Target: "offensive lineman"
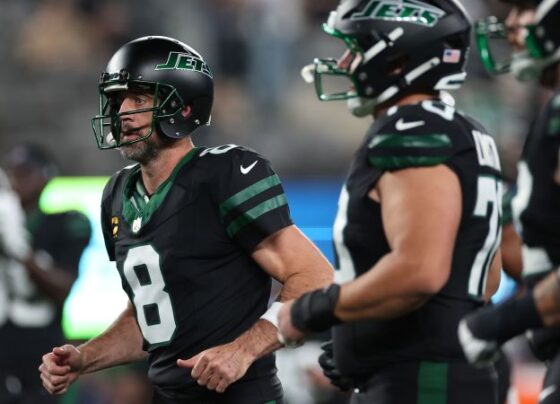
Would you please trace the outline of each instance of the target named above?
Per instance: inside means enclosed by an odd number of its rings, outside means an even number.
[[[281,308],[279,319],[281,336],[289,343],[301,341],[306,333],[333,328],[333,355],[328,372],[336,377],[335,383],[355,388],[351,403],[403,404],[422,403],[497,403],[496,375],[493,368],[474,369],[465,360],[455,331],[461,317],[483,305],[494,292],[499,281],[500,260],[498,247],[500,238],[501,194],[500,164],[494,141],[480,124],[456,110],[441,97],[441,91],[459,89],[465,78],[464,67],[469,46],[471,22],[459,2],[450,0],[413,1],[397,5],[390,1],[363,2],[358,0],[343,0],[323,28],[327,33],[344,41],[348,49],[340,59],[316,59],[311,69],[304,69],[304,75],[313,80],[320,100],[347,99],[350,110],[357,116],[373,115],[375,120],[355,155],[339,200],[339,207],[334,226],[334,237],[342,285],[336,284],[306,294]],[[323,92],[323,77],[332,75],[349,77],[353,87],[345,93],[327,94]]]

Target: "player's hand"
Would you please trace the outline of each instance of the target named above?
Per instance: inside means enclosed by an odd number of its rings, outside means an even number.
[[[291,319],[291,310],[294,300],[290,300],[292,301],[285,302],[283,306],[280,310],[278,314],[278,338],[280,342],[288,347],[294,347],[298,346],[302,344],[306,335],[306,334],[302,332],[293,326]]]
[[[199,385],[204,386],[210,390],[214,390],[219,393],[223,393],[227,387],[238,380],[245,375],[246,371],[255,359],[248,349],[235,341],[233,342],[208,349],[186,360],[180,359],[177,360],[177,365],[182,368],[192,368],[191,377],[196,380]]]
[[[482,338],[477,331],[484,323],[481,316],[481,310],[464,318],[459,322],[458,332],[459,340],[468,362],[476,366],[487,366],[498,360],[500,353],[500,345],[495,341]]]
[[[22,261],[28,257],[30,253],[29,238],[25,225],[25,217],[18,197],[11,189],[1,188],[0,191],[0,252],[9,257]]]
[[[72,345],[67,344],[61,347],[56,347],[49,353],[45,354],[42,358],[42,363],[39,367],[40,375],[43,385],[48,392],[53,395],[57,395],[64,394],[72,383],[80,376],[83,363],[82,353],[77,348]]]
[[[347,391],[353,387],[354,383],[352,378],[342,376],[340,372],[336,366],[334,359],[333,348],[333,344],[332,340],[320,345],[323,352],[319,357],[318,361],[320,365],[323,370],[323,374],[330,380],[331,384],[338,387],[341,391]]]

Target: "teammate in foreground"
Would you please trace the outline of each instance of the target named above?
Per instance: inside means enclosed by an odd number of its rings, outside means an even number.
[[[282,389],[276,374],[273,351],[281,347],[277,339],[276,313],[280,303],[268,304],[276,299],[273,282],[282,283],[278,301],[294,298],[306,291],[332,282],[332,271],[327,261],[305,236],[292,224],[285,195],[279,178],[265,158],[250,150],[233,144],[212,148],[194,147],[190,135],[196,128],[209,124],[213,95],[213,77],[208,65],[194,49],[174,39],[154,36],[141,38],[125,44],[114,54],[100,80],[100,114],[91,120],[99,148],[118,148],[124,157],[137,162],[113,175],[102,194],[102,227],[109,258],[115,261],[130,303],[113,325],[101,335],[78,347],[64,345],[45,355],[40,370],[44,386],[51,394],[62,394],[81,374],[145,358],[149,360],[149,377],[155,388],[154,403],[282,403]]]
[[[522,158],[518,166],[517,194],[512,203],[514,218],[522,240],[521,248],[523,277],[529,288],[521,297],[514,298],[499,306],[482,310],[462,321],[459,330],[462,345],[469,360],[474,363],[483,364],[493,361],[496,357],[499,346],[511,338],[527,330],[547,326],[558,325],[560,318],[560,290],[557,269],[560,264],[560,217],[557,212],[560,201],[560,171],[559,167],[560,133],[560,95],[558,89],[560,74],[558,64],[560,60],[560,2],[556,0],[546,1],[508,1],[514,5],[506,22],[509,41],[516,51],[510,64],[501,64],[493,60],[486,36],[499,34],[501,26],[494,18],[480,25],[483,60],[489,69],[498,72],[510,70],[520,80],[537,79],[544,89],[555,89],[533,125],[525,145]],[[533,351],[538,358],[549,363],[540,403],[560,403],[560,390],[556,388],[560,365],[558,350],[560,343],[560,327],[532,330],[528,335]]]
[[[338,212],[334,226],[334,237],[342,285],[336,284],[306,294],[281,308],[279,320],[281,336],[289,343],[300,342],[307,333],[333,328],[333,358],[322,356],[322,363],[331,366],[325,371],[336,378],[335,383],[355,388],[351,403],[495,403],[497,399],[496,375],[493,368],[475,369],[466,362],[455,331],[461,317],[483,305],[498,287],[500,262],[498,248],[500,237],[501,196],[500,165],[495,143],[478,122],[454,109],[444,91],[458,89],[464,81],[471,23],[462,6],[453,0],[414,1],[397,5],[388,1],[364,3],[358,0],[343,0],[323,28],[329,34],[344,41],[348,49],[339,59],[316,59],[311,68],[304,69],[304,76],[315,83],[320,100],[347,99],[350,110],[357,116],[373,115],[375,120],[356,153],[340,196]],[[326,76],[342,76],[351,79],[352,88],[344,93],[326,94],[323,90]]]

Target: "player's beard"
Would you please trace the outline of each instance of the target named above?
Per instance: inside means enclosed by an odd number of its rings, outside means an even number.
[[[169,148],[172,144],[174,140],[160,135],[154,131],[147,139],[119,147],[122,156],[126,159],[135,161],[143,165],[145,165],[157,158],[162,150]]]

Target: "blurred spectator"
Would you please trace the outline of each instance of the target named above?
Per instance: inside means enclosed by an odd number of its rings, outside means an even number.
[[[30,244],[8,249],[8,243],[16,233],[23,231],[23,220],[15,227],[9,217],[20,213],[13,206],[11,210],[0,208],[0,239],[4,258],[0,265],[0,369],[0,404],[42,404],[55,403],[56,399],[47,395],[38,376],[37,367],[42,355],[64,340],[61,325],[62,307],[78,274],[79,260],[89,241],[91,230],[89,221],[82,213],[68,212],[47,215],[39,208],[39,199],[44,188],[57,171],[55,165],[41,149],[31,145],[19,145],[8,154],[6,165],[11,184],[18,196],[25,215],[25,226],[30,235]]]
[[[300,38],[303,24],[303,12],[300,0],[246,0],[245,9],[243,15],[245,33],[249,50],[248,83],[260,116],[274,114],[276,109],[285,98],[291,73],[290,69],[295,46]]]
[[[344,175],[344,164],[361,140],[348,134],[360,132],[365,125],[351,120],[342,104],[317,105],[312,89],[303,85],[299,72],[302,65],[309,62],[309,55],[334,55],[328,37],[318,29],[339,0],[314,1],[310,0],[210,0],[206,2],[161,0],[124,0],[116,3],[106,0],[4,0],[0,17],[0,85],[4,90],[0,96],[0,131],[17,131],[19,140],[47,143],[47,138],[56,138],[59,145],[55,151],[57,160],[70,168],[73,174],[106,175],[122,167],[123,163],[117,153],[100,156],[85,152],[79,160],[73,158],[73,151],[91,146],[90,119],[97,111],[96,97],[84,97],[103,70],[108,48],[123,41],[123,37],[154,34],[175,36],[206,50],[215,69],[216,97],[212,130],[199,133],[199,143],[212,145],[226,143],[247,144],[270,157],[283,175]],[[483,73],[477,57],[471,57],[468,66],[470,81],[458,95],[460,109],[479,117],[497,139],[498,146],[506,149],[505,170],[511,176],[515,175],[514,162],[518,158],[527,123],[532,117],[533,90],[504,79],[494,79]],[[474,19],[492,13],[505,13],[500,0],[473,0],[462,2]],[[0,148],[13,147],[14,137],[0,137]],[[36,139],[37,128],[41,128],[41,139]],[[314,159],[308,158],[312,148]]]

